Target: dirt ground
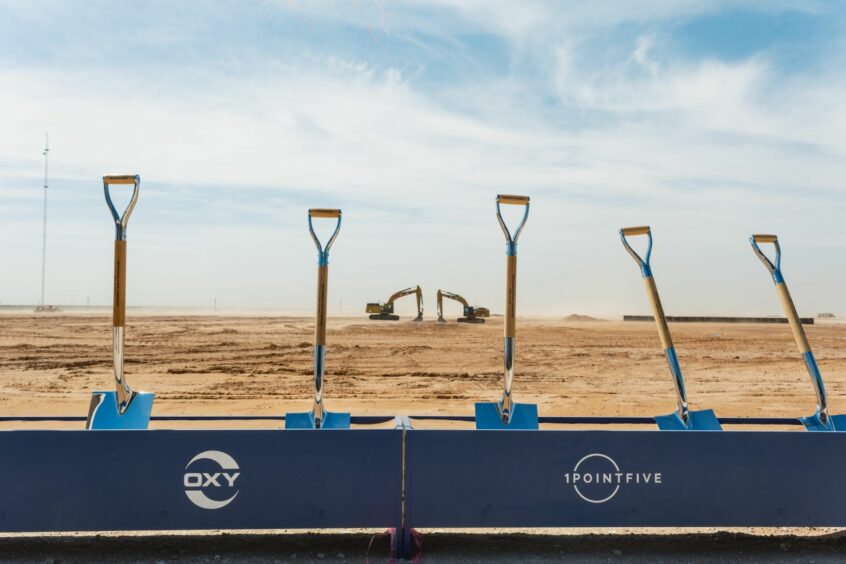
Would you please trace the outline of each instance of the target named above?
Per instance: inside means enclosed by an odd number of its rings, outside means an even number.
[[[313,326],[312,319],[283,317],[131,316],[127,324],[126,373],[132,387],[156,392],[155,415],[220,414],[281,414],[310,408]],[[413,415],[426,413],[471,415],[473,401],[498,398],[502,388],[502,321],[495,318],[482,325],[374,321],[344,318],[329,320],[326,399],[330,409],[361,414]],[[521,401],[536,402],[544,415],[658,415],[674,409],[674,391],[654,325],[646,322],[521,320],[517,337],[515,396]],[[787,325],[678,323],[671,326],[693,408],[712,408],[721,416],[798,416],[812,413],[816,399]],[[112,389],[110,320],[106,315],[0,315],[0,413],[7,415],[85,415],[93,389]],[[806,328],[823,374],[834,413],[846,411],[846,325],[827,323]]]
[[[127,377],[132,387],[156,392],[154,415],[277,415],[310,408],[313,323],[309,318],[263,316],[141,315],[130,312],[127,327]],[[360,318],[331,318],[329,323],[326,400],[330,409],[361,415],[471,414],[473,401],[498,398],[502,386],[502,321],[495,317],[484,325],[370,321]],[[674,391],[653,323],[523,319],[518,324],[515,396],[521,401],[538,403],[540,415],[656,415],[673,411]],[[509,560],[547,561],[564,557],[580,560],[739,560],[843,561],[846,543],[836,530],[765,530],[726,533],[707,530],[673,532],[642,530],[621,535],[605,531],[497,535],[440,533],[426,536],[426,561]],[[712,408],[721,416],[798,416],[812,413],[816,399],[787,325],[677,323],[671,325],[693,408]],[[92,390],[112,388],[110,319],[107,314],[6,314],[0,315],[0,415],[85,415]],[[0,538],[0,559],[26,560],[215,560],[272,559],[363,560],[370,532],[341,535],[238,535],[196,536],[17,536]],[[833,414],[846,411],[846,325],[829,322],[806,327],[827,385]],[[75,427],[80,423],[14,423],[0,423],[0,428]],[[387,550],[376,540],[374,561],[382,561]],[[277,426],[276,422],[240,422],[244,427]],[[172,422],[155,422],[155,427],[175,427]],[[215,427],[210,422],[190,426]]]

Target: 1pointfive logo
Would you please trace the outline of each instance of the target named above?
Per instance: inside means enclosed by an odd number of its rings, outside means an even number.
[[[650,485],[661,486],[663,477],[661,472],[628,472],[621,470],[620,466],[610,456],[599,453],[593,453],[585,456],[576,463],[572,471],[564,474],[564,483],[572,485],[577,495],[586,502],[597,504],[605,503],[615,497],[622,486],[639,486]]]
[[[186,466],[183,482],[188,499],[200,508],[211,510],[223,508],[232,502],[240,491],[235,488],[235,483],[240,475],[238,464],[231,456],[223,452],[211,450],[196,455]],[[191,471],[192,466],[197,463],[195,469],[209,468],[213,471]],[[229,496],[225,499],[214,499],[221,497],[221,494]]]

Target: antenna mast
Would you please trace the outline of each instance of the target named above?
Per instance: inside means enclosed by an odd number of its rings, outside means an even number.
[[[45,290],[46,268],[46,247],[47,225],[47,204],[48,182],[48,164],[49,142],[49,133],[45,133],[45,147],[43,151],[44,161],[44,177],[43,220],[42,260],[41,300],[39,305],[43,307],[45,304]]]

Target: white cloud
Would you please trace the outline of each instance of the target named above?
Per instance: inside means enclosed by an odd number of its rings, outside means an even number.
[[[226,304],[288,306],[311,302],[313,250],[302,223],[305,206],[344,203],[349,212],[333,258],[337,294],[349,308],[419,282],[431,293],[439,286],[472,295],[478,303],[499,310],[503,243],[491,207],[496,192],[526,192],[533,196],[533,210],[521,247],[521,310],[535,313],[584,311],[604,314],[646,310],[636,276],[614,233],[622,224],[653,223],[667,309],[675,313],[769,313],[778,309],[744,237],[755,228],[780,230],[793,249],[808,249],[807,257],[790,254],[793,272],[809,272],[816,240],[835,241],[843,189],[844,79],[835,69],[812,79],[787,77],[764,54],[735,62],[675,57],[654,32],[644,32],[615,60],[600,60],[585,48],[585,37],[624,21],[656,22],[720,8],[712,3],[652,3],[637,11],[627,4],[574,4],[567,10],[554,10],[549,3],[440,3],[454,18],[419,21],[420,6],[389,4],[384,18],[391,40],[420,28],[448,36],[476,27],[505,37],[514,53],[534,59],[537,74],[482,75],[433,87],[416,76],[418,65],[401,68],[338,53],[329,57],[308,52],[282,62],[272,57],[242,63],[203,61],[190,65],[162,62],[118,70],[80,64],[0,67],[0,156],[6,164],[0,184],[0,202],[14,202],[15,218],[0,210],[2,239],[23,241],[0,250],[10,272],[29,273],[8,283],[1,300],[26,300],[37,277],[38,191],[27,202],[26,179],[38,186],[43,131],[52,132],[55,178],[92,183],[84,213],[71,188],[52,216],[64,256],[51,272],[65,272],[65,285],[51,285],[58,299],[80,301],[89,291],[108,301],[109,235],[96,180],[105,172],[141,172],[144,184],[143,200],[132,227],[135,275],[144,278],[133,293],[136,303],[206,305],[216,295]],[[807,308],[846,311],[840,292],[807,293]],[[317,37],[331,14],[302,3]],[[816,266],[816,275],[834,284],[843,269],[827,259]],[[381,21],[375,5],[361,3],[369,25]],[[93,277],[73,264],[98,265]],[[796,281],[797,297],[812,283]],[[720,262],[717,274],[708,262]]]

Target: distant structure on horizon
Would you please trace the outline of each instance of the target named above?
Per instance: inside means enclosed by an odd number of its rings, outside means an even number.
[[[48,165],[49,143],[49,133],[45,133],[45,147],[43,151],[44,161],[44,183],[43,188],[44,192],[43,203],[43,223],[42,246],[42,260],[41,293],[39,304],[35,309],[36,312],[45,312],[58,311],[60,308],[45,304],[46,276],[46,248],[47,226],[47,207],[48,181]]]

